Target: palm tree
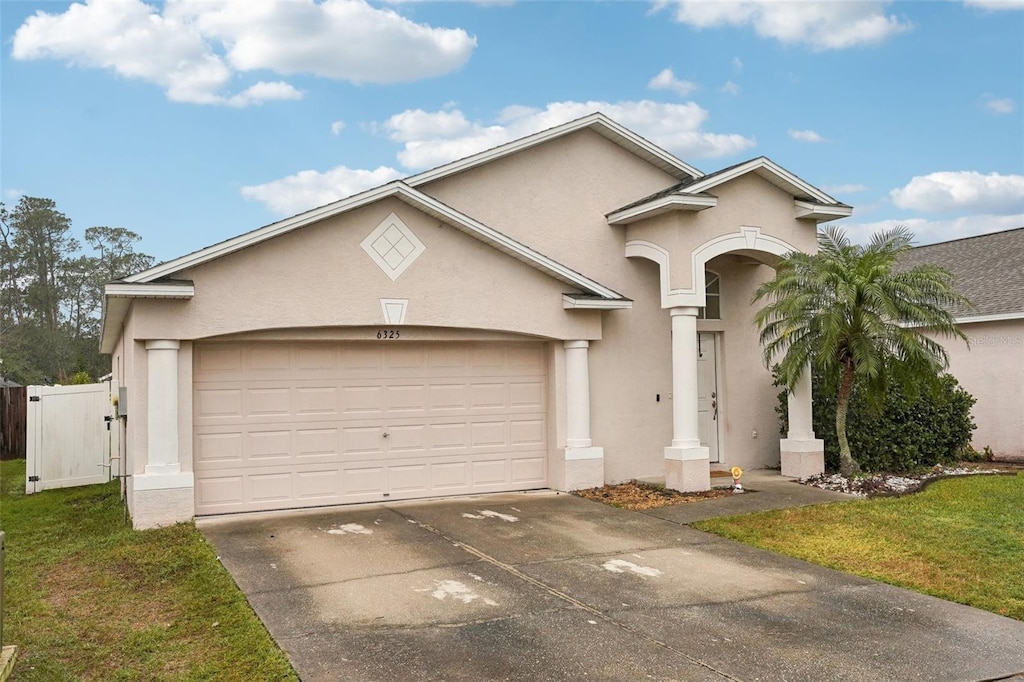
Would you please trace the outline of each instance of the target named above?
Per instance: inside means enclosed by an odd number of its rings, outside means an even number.
[[[850,451],[846,433],[846,421],[851,391],[856,380],[864,381],[869,395],[879,399],[889,381],[906,384],[916,377],[935,377],[949,365],[944,347],[922,333],[926,330],[968,341],[964,333],[956,326],[950,308],[970,303],[954,289],[952,272],[930,263],[899,271],[895,268],[901,255],[911,248],[912,234],[903,226],[873,235],[868,247],[852,244],[841,228],[829,227],[818,235],[818,254],[792,253],[779,260],[775,278],[759,287],[753,302],[768,301],[756,315],[765,360],[769,365],[778,357],[779,378],[791,390],[811,365],[833,386],[837,386],[836,431],[839,443],[841,473],[846,476],[854,475],[860,468]]]

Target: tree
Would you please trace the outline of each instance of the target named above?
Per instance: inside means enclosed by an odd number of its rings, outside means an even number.
[[[912,389],[919,378],[937,379],[940,371],[948,367],[948,356],[943,346],[923,333],[927,331],[968,341],[966,335],[956,326],[950,308],[970,303],[955,290],[952,272],[935,265],[927,264],[897,271],[899,256],[911,248],[912,234],[903,226],[874,235],[867,247],[852,244],[842,230],[831,226],[818,235],[818,254],[792,253],[778,261],[775,278],[763,284],[755,293],[754,302],[768,302],[756,315],[765,361],[770,365],[777,357],[780,380],[791,390],[811,364],[837,393],[835,428],[839,444],[841,473],[848,477],[860,470],[847,441],[846,424],[850,395],[856,379],[862,381],[872,401],[879,402],[891,382]]]
[[[109,371],[109,360],[99,354],[100,317],[105,283],[151,266],[154,258],[134,250],[140,235],[121,227],[92,227],[85,230],[85,241],[98,253],[94,255],[80,254],[80,243],[71,236],[71,222],[50,199],[23,196],[12,211],[0,203],[0,346],[3,375],[24,383],[65,382],[77,372],[99,377]]]

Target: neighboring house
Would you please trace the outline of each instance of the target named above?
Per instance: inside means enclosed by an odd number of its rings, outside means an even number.
[[[297,215],[112,283],[106,289],[101,345],[125,394],[128,496],[135,527],[148,527],[211,514],[543,488],[571,490],[634,479],[659,479],[676,489],[708,489],[711,468],[781,466],[786,475],[805,475],[823,470],[822,443],[811,430],[809,380],[790,399],[790,431],[780,444],[771,376],[763,364],[750,300],[780,254],[816,250],[817,223],[850,215],[853,210],[764,157],[706,175],[602,115],[595,114]]]
[[[954,273],[958,290],[972,302],[974,308],[954,310],[958,325],[969,338],[969,347],[961,341],[937,337],[949,353],[949,371],[977,401],[972,411],[977,426],[972,443],[979,451],[988,445],[998,458],[1024,458],[1024,227],[1006,231],[918,247],[903,256],[901,264],[911,266],[929,262],[945,267]]]

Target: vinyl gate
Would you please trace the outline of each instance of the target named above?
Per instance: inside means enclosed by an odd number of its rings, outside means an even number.
[[[110,480],[111,453],[118,453],[119,430],[113,417],[112,392],[116,395],[117,387],[112,381],[98,384],[63,386],[28,386],[26,490],[27,494],[49,489],[103,483]]]

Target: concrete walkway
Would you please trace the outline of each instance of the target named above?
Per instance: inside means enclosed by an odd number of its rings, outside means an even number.
[[[1024,672],[1024,623],[805,563],[697,531],[680,523],[690,508],[712,505],[721,513],[837,498],[833,494],[745,476],[744,483],[760,492],[644,513],[624,511],[568,495],[546,492],[335,508],[330,510],[206,520],[198,524],[304,680],[872,680],[993,680]]]

